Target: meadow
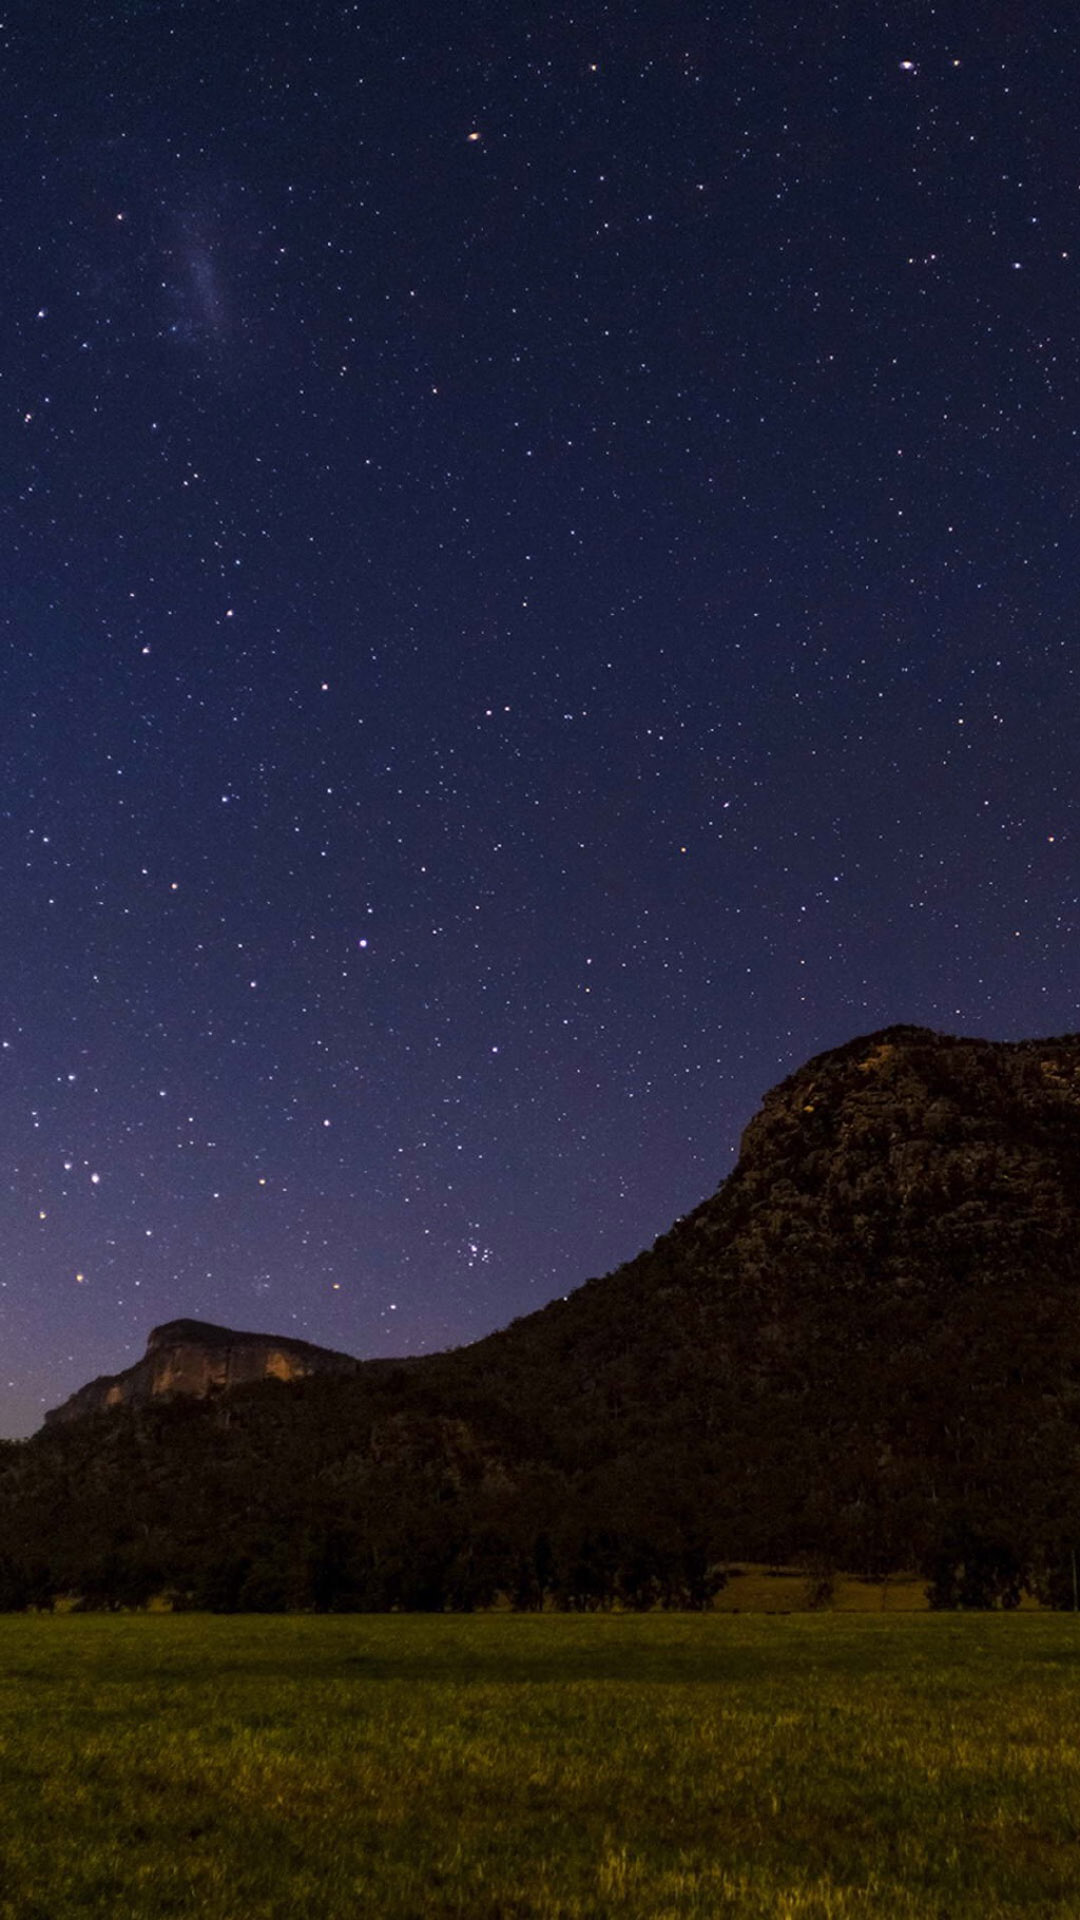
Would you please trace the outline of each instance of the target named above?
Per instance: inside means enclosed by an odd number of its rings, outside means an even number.
[[[705,1916],[790,1920],[993,1920],[1080,1912],[1080,1623],[1070,1616],[886,1613],[793,1615],[208,1617],[202,1616],[0,1616],[0,1915],[6,1920],[199,1916],[201,1920],[321,1920],[370,1914],[381,1920]]]

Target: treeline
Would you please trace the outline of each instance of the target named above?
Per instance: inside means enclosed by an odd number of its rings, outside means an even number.
[[[49,1610],[60,1600],[84,1610],[138,1609],[163,1600],[175,1609],[231,1613],[264,1612],[471,1612],[504,1605],[519,1611],[704,1610],[724,1584],[726,1574],[692,1549],[665,1553],[647,1541],[622,1539],[601,1529],[558,1543],[540,1534],[524,1549],[497,1535],[484,1534],[441,1545],[424,1537],[395,1552],[342,1529],[290,1542],[263,1539],[182,1567],[169,1552],[134,1542],[122,1543],[94,1562],[62,1568],[7,1559],[0,1563],[0,1611]]]
[[[522,1609],[704,1608],[723,1582],[696,1500],[609,1469],[604,1491],[590,1477],[547,1458],[530,1458],[504,1408],[470,1403],[470,1419],[446,1412],[430,1386],[376,1378],[372,1385],[343,1380],[255,1386],[213,1402],[177,1401],[110,1413],[45,1431],[30,1442],[0,1449],[0,1609],[49,1606],[62,1597],[88,1608],[138,1607],[164,1595],[174,1607],[219,1611],[468,1611],[500,1604]]]
[[[700,1547],[664,1550],[648,1539],[621,1536],[601,1527],[555,1539],[540,1533],[526,1547],[491,1531],[439,1542],[426,1533],[392,1547],[342,1528],[290,1540],[265,1536],[232,1548],[180,1559],[166,1541],[126,1541],[80,1563],[67,1556],[62,1564],[4,1556],[0,1561],[0,1612],[50,1611],[59,1603],[84,1611],[138,1610],[162,1602],[174,1609],[223,1613],[472,1612],[501,1606],[520,1611],[705,1611],[728,1581],[725,1568]],[[1027,1594],[1049,1609],[1080,1609],[1076,1545],[1065,1541],[1026,1560],[1001,1539],[969,1539],[944,1544],[924,1572],[929,1606],[938,1610],[1014,1609]],[[828,1609],[838,1569],[818,1554],[806,1556],[808,1604]]]
[[[922,1572],[933,1607],[1009,1608],[1028,1592],[1050,1607],[1074,1607],[1080,1518],[1070,1485],[1001,1470],[991,1478],[991,1439],[956,1456],[951,1472],[917,1457],[874,1465],[874,1442],[823,1417],[811,1433],[805,1405],[774,1403],[767,1421],[727,1422],[723,1440],[656,1430],[649,1444],[624,1452],[591,1428],[591,1463],[576,1444],[526,1446],[537,1427],[474,1395],[464,1418],[460,1393],[450,1414],[430,1376],[252,1387],[207,1404],[181,1401],[97,1416],[0,1449],[0,1610],[49,1607],[61,1599],[89,1609],[137,1608],[164,1597],[174,1607],[224,1612],[469,1611],[500,1605],[524,1610],[703,1609],[711,1605],[733,1563],[804,1564],[824,1604],[839,1569],[877,1581],[910,1570]]]

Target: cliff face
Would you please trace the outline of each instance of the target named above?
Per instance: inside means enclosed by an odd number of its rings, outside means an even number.
[[[296,1380],[315,1373],[355,1373],[359,1362],[349,1356],[289,1337],[240,1332],[191,1319],[179,1319],[151,1330],[144,1358],[119,1374],[94,1379],[46,1416],[46,1424],[57,1424],[112,1407],[144,1404],[156,1398],[183,1395],[199,1398],[260,1379]]]
[[[687,1222],[683,1246],[693,1268],[723,1246],[737,1275],[736,1318],[762,1331],[762,1314],[798,1327],[805,1313],[832,1323],[832,1338],[861,1346],[883,1312],[897,1315],[896,1330],[932,1343],[941,1323],[983,1297],[992,1327],[1025,1290],[1047,1291],[1063,1310],[1080,1280],[1080,1036],[1009,1044],[944,1036],[899,1026],[817,1057],[770,1093],[744,1133],[738,1168],[723,1188]]]

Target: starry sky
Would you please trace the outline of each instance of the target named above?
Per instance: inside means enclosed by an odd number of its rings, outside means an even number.
[[[81,1381],[136,1360],[152,1324],[181,1314],[300,1336],[363,1355],[423,1352],[473,1339],[632,1256],[719,1184],[762,1092],[812,1053],[897,1019],[1007,1039],[1079,1026],[1075,594],[1080,414],[1080,30],[1073,5],[822,4],[379,0],[17,0],[4,25],[2,747],[0,1433],[22,1435]]]

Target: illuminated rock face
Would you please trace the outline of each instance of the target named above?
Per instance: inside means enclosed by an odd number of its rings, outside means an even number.
[[[199,1398],[266,1378],[290,1381],[316,1373],[352,1373],[359,1363],[350,1356],[284,1336],[240,1332],[186,1318],[166,1323],[150,1333],[144,1358],[120,1374],[95,1379],[46,1416],[46,1423],[67,1421],[112,1407],[144,1404],[158,1397],[189,1396]]]

